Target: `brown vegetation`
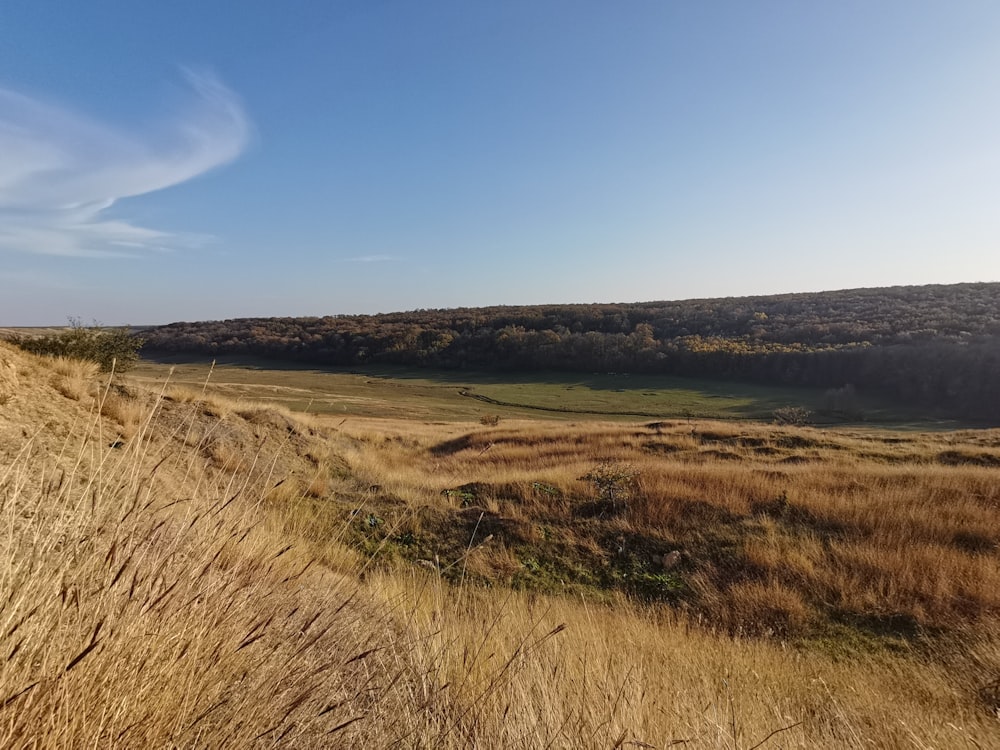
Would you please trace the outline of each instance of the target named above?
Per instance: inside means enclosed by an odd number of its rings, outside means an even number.
[[[0,743],[5,747],[668,747],[987,747],[1000,741],[994,684],[1000,675],[1000,634],[996,626],[997,489],[987,458],[1000,452],[996,433],[897,435],[683,423],[630,425],[504,422],[496,427],[352,420],[327,425],[269,408],[204,402],[199,394],[128,392],[146,411],[123,441],[118,416],[100,416],[100,399],[115,391],[96,381],[80,401],[58,394],[51,365],[0,346],[0,369],[18,390],[0,409],[0,649]],[[602,588],[598,579],[548,587],[586,596],[542,594],[551,544],[576,563],[628,559],[643,587]],[[602,463],[634,466],[635,487],[624,507],[605,507],[586,475]],[[675,606],[645,605],[635,599],[681,583]],[[535,590],[518,592],[498,585],[527,575],[535,575]],[[406,546],[422,546],[422,565],[402,563]],[[975,457],[971,463],[939,460],[948,450]]]
[[[1000,616],[1000,488],[990,461],[1000,457],[998,433],[907,435],[722,424],[655,423],[643,425],[510,423],[490,429],[351,420],[341,429],[353,439],[343,450],[356,476],[381,489],[372,507],[413,536],[434,535],[422,541],[454,554],[468,543],[468,506],[481,511],[480,527],[495,531],[492,547],[507,546],[523,561],[528,556],[550,571],[554,587],[575,588],[595,582],[595,571],[612,571],[627,591],[631,579],[647,598],[683,601],[711,623],[731,632],[802,634],[817,626],[848,624],[882,636],[947,631]],[[592,485],[596,471],[607,474],[609,466],[629,466],[636,485],[627,502],[611,503]],[[487,581],[531,584],[530,565],[511,576],[505,561]],[[976,460],[942,465],[941,454],[953,455],[959,442],[974,435],[979,445],[961,448]],[[662,576],[655,558],[680,550],[684,564]]]

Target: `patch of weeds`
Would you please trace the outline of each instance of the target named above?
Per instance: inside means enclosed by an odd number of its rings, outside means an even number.
[[[459,489],[446,489],[441,492],[442,496],[449,498],[455,498],[459,499],[461,508],[466,508],[472,506],[475,502],[476,498],[476,494],[469,490]]]
[[[392,541],[402,546],[409,547],[417,545],[418,543],[417,537],[411,532],[405,532],[391,537]]]
[[[805,436],[790,434],[785,434],[774,438],[773,441],[776,446],[783,448],[794,449],[828,447],[837,448],[836,444],[824,444],[819,441]]]
[[[329,474],[332,479],[343,481],[349,480],[353,477],[348,466],[339,462],[330,466]]]
[[[559,490],[553,486],[536,481],[532,483],[532,489],[543,494],[551,496],[559,496],[560,494]]]
[[[848,613],[843,619],[847,623],[857,628],[878,636],[897,637],[911,641],[917,638],[921,633],[921,627],[913,616],[907,613],[871,614],[863,613]]]
[[[699,457],[727,461],[735,461],[742,460],[740,455],[731,451],[716,449],[709,450],[701,451],[697,454]]]
[[[529,554],[521,558],[522,569],[511,578],[510,585],[516,589],[543,591],[547,592],[573,590],[593,594],[600,590],[602,584],[587,567],[575,564],[560,557],[552,557],[542,554]]]
[[[952,544],[965,552],[975,554],[984,554],[1000,548],[1000,546],[994,538],[970,531],[961,530],[954,533],[952,539]]]
[[[652,564],[647,558],[647,550],[639,546],[634,553],[620,553],[613,558],[603,575],[604,586],[622,590],[627,594],[645,603],[664,602],[676,602],[689,592],[679,570],[663,570],[661,565]],[[622,546],[633,546],[628,542],[623,542]]]
[[[583,519],[600,519],[609,518],[616,515],[619,511],[618,507],[611,502],[606,500],[594,500],[578,503],[574,508],[574,515]]]
[[[656,602],[675,601],[685,592],[686,586],[680,576],[673,572],[651,572],[644,569],[631,572],[623,573],[622,578],[623,587],[627,593],[644,602]]]
[[[670,443],[647,442],[642,445],[642,450],[649,453],[658,454],[671,454],[680,452],[684,449],[677,445]]]
[[[473,447],[473,435],[470,434],[444,441],[432,447],[430,450],[431,455],[436,456],[442,456],[451,455]]]
[[[901,654],[913,652],[911,644],[900,637],[856,627],[848,623],[828,620],[808,634],[795,640],[798,644],[807,648],[812,648],[836,658],[857,658],[858,656],[886,651]]]
[[[980,687],[977,691],[981,700],[988,711],[1000,718],[1000,677]]]

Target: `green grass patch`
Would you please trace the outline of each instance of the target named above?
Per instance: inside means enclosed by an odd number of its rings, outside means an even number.
[[[528,373],[496,373],[421,370],[399,367],[374,367],[362,369],[319,369],[287,363],[249,358],[220,358],[209,379],[209,360],[142,360],[132,376],[151,384],[169,378],[172,383],[200,387],[208,380],[208,390],[230,398],[277,403],[295,410],[319,414],[452,421],[478,420],[487,413],[507,418],[578,419],[702,418],[770,420],[776,408],[797,405],[816,413],[822,402],[823,390],[814,388],[792,388],[661,376],[538,372]],[[913,426],[935,423],[928,415],[871,398],[862,398],[861,408],[865,421],[886,425]]]

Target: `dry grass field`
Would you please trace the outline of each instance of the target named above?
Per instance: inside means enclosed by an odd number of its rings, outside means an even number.
[[[1000,431],[886,432],[863,429],[823,430],[701,420],[610,422],[452,419],[446,420],[297,415],[268,404],[222,398],[192,384],[149,387],[22,354],[0,344],[0,745],[13,748],[164,747],[863,748],[985,748],[1000,745]]]
[[[348,419],[337,429],[350,476],[370,488],[366,500],[369,513],[383,519],[372,535],[402,552],[412,545],[428,555],[446,547],[454,557],[471,543],[477,550],[463,561],[463,571],[487,583],[542,584],[573,589],[617,583],[647,598],[684,601],[712,624],[729,632],[781,635],[822,631],[830,625],[848,625],[859,632],[890,636],[949,631],[1000,615],[1000,483],[1000,432],[901,434],[683,421],[640,424],[504,422],[494,427]],[[600,467],[621,471],[622,502],[613,503],[586,477]]]

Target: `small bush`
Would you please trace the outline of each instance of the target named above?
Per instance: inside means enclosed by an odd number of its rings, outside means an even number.
[[[801,426],[810,422],[812,417],[811,412],[803,407],[799,406],[787,406],[774,410],[773,417],[775,423],[780,425]]]
[[[76,319],[71,318],[69,328],[56,334],[35,337],[19,336],[13,338],[12,342],[23,350],[39,355],[55,357],[66,357],[96,362],[103,372],[123,372],[131,368],[137,363],[144,340],[132,334],[129,327],[105,328],[96,323],[86,326]]]
[[[588,472],[581,479],[592,484],[597,492],[599,503],[607,504],[612,512],[617,512],[626,509],[628,501],[632,498],[636,490],[636,482],[639,472],[633,465],[611,461],[603,461]]]

